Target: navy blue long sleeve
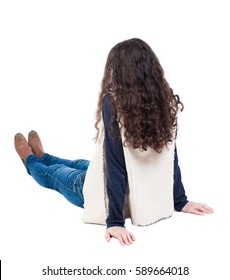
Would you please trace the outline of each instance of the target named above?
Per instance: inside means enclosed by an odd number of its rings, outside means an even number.
[[[173,189],[174,205],[175,210],[179,211],[183,210],[182,209],[188,201],[186,196],[185,191],[181,178],[181,171],[178,162],[178,160],[177,149],[175,145],[174,158],[174,185]]]
[[[123,150],[118,124],[116,120],[112,123],[111,129],[110,126],[111,112],[109,106],[109,101],[110,95],[106,94],[103,99],[102,109],[102,113],[105,131],[105,150],[106,170],[107,186],[107,190],[109,201],[109,214],[106,221],[108,227],[116,226],[120,226],[124,227],[125,222],[124,220],[123,213],[125,196],[127,177],[127,175]],[[178,164],[178,159],[177,150],[175,147],[174,158],[174,184],[173,188],[174,202],[174,206],[175,210],[180,211],[188,201],[185,192],[184,187],[181,180],[181,173],[180,168]]]
[[[107,192],[109,200],[109,213],[108,217],[106,221],[107,227],[118,226],[124,227],[125,222],[124,221],[123,214],[125,195],[127,176],[123,151],[122,144],[120,137],[119,127],[117,121],[115,120],[112,125],[112,130],[110,127],[111,112],[109,108],[109,93],[103,99],[102,114],[104,123],[105,133],[105,148],[106,170]]]

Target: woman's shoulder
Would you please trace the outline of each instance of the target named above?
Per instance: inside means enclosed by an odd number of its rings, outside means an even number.
[[[105,110],[111,111],[111,109],[113,105],[114,98],[112,94],[110,92],[106,92],[102,99],[102,111],[106,111]]]
[[[102,98],[102,102],[105,103],[106,103],[112,100],[113,98],[112,94],[110,92],[106,92]]]

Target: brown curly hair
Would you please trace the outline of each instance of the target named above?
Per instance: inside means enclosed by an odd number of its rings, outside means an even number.
[[[105,94],[110,93],[113,98],[110,104],[112,115],[112,119],[110,123],[115,119],[121,124],[120,127],[124,127],[124,132],[125,140],[123,146],[129,146],[135,149],[146,150],[149,148],[161,153],[163,147],[172,142],[174,139],[177,128],[177,115],[179,110],[183,111],[183,105],[180,100],[178,95],[174,95],[172,90],[164,77],[164,72],[157,57],[149,45],[141,39],[135,38],[120,42],[112,48],[108,55],[106,63],[99,96],[95,127],[98,130],[96,138],[97,139],[99,131],[98,125],[102,117],[102,99]]]

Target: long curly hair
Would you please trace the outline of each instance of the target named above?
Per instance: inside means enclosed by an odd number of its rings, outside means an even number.
[[[131,147],[135,149],[146,150],[150,148],[160,153],[163,148],[174,140],[177,127],[177,119],[178,111],[183,109],[183,105],[178,95],[174,95],[173,91],[164,77],[164,72],[157,57],[149,45],[141,39],[133,38],[119,43],[112,48],[108,55],[105,67],[104,74],[101,84],[101,90],[99,95],[95,126],[97,130],[97,134],[95,138],[97,139],[99,131],[98,125],[102,117],[102,100],[104,95],[109,93],[112,97],[109,105],[112,113],[112,117],[110,124],[116,119],[124,129],[124,140],[123,145]]]

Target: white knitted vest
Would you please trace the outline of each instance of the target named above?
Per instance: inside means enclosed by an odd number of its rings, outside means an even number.
[[[125,201],[124,214],[124,218],[131,218],[132,225],[143,226],[149,225],[173,215],[174,210],[173,195],[173,176],[174,154],[174,144],[170,144],[167,148],[164,148],[162,152],[158,153],[150,149],[146,151],[142,151],[127,147],[123,147],[128,179]],[[93,156],[87,171],[83,189],[84,201],[84,207],[83,222],[88,223],[92,223],[105,225],[108,214],[108,198],[106,188],[106,166],[104,156],[104,126],[101,120],[100,127],[100,131]]]

